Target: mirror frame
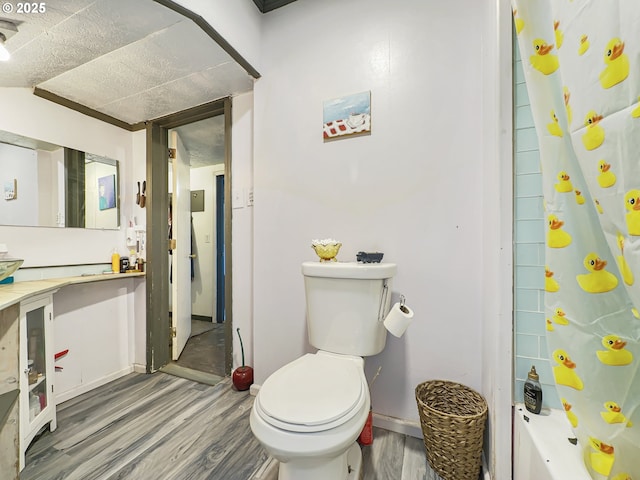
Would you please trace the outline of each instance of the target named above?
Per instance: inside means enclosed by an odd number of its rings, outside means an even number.
[[[117,231],[121,230],[121,189],[120,160],[97,154],[83,151],[2,129],[2,140],[0,144],[35,152],[36,158],[36,176],[39,181],[41,174],[39,165],[41,161],[47,162],[49,160],[40,158],[39,152],[48,153],[62,151],[62,155],[57,161],[64,164],[64,177],[59,184],[60,194],[64,187],[64,204],[58,199],[58,203],[56,219],[50,218],[48,224],[42,224],[42,218],[37,218],[31,223],[0,223],[4,227],[73,228],[80,228],[90,230],[106,230]],[[87,163],[101,163],[115,168],[114,199],[115,226],[87,226],[87,190],[86,167]],[[32,183],[33,179],[18,178],[19,183]],[[37,187],[37,192],[40,196],[40,184],[38,180]],[[52,175],[59,177],[58,172],[53,171]],[[60,221],[62,215],[64,222]],[[49,215],[54,216],[50,211]]]

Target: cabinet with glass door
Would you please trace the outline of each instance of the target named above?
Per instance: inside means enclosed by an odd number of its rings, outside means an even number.
[[[20,362],[22,371],[20,381],[20,469],[25,467],[25,452],[37,434],[48,425],[51,432],[56,429],[56,419],[55,404],[53,400],[53,379],[54,367],[53,362],[54,356],[53,352],[52,327],[53,318],[52,295],[45,295],[22,303],[20,310]]]

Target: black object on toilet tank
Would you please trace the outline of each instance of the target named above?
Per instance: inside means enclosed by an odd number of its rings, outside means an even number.
[[[129,258],[124,257],[121,257],[120,260],[120,273],[126,273],[126,272],[129,267]]]
[[[364,263],[380,263],[382,259],[384,254],[379,252],[367,252],[359,251],[356,256],[357,262]]]

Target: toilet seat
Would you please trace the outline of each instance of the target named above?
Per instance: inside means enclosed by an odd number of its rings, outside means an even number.
[[[367,397],[367,387],[361,358],[322,352],[315,354],[307,354],[288,364],[272,374],[263,384],[255,401],[256,412],[267,422],[280,429],[295,432],[317,432],[332,429],[346,422],[360,410]]]

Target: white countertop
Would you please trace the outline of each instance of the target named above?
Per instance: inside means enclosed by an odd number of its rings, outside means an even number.
[[[0,310],[22,301],[30,297],[52,291],[56,291],[62,287],[70,285],[112,280],[142,277],[146,276],[144,272],[97,274],[40,280],[16,282],[11,284],[0,285]]]

